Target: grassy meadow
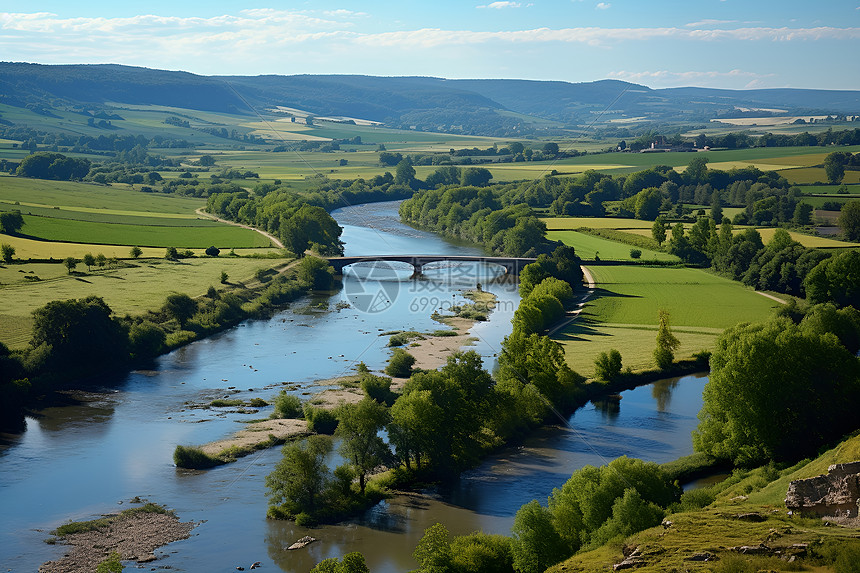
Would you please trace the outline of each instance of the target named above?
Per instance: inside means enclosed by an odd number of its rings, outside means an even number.
[[[712,349],[717,336],[726,328],[740,322],[760,320],[780,304],[756,293],[740,284],[700,269],[633,266],[590,266],[590,270],[597,285],[594,294],[576,320],[552,337],[564,345],[567,361],[573,369],[588,377],[593,374],[594,360],[599,353],[614,348],[621,351],[625,366],[635,370],[653,367],[652,353],[655,346],[658,310],[669,310],[672,329],[681,342],[675,358],[687,358],[700,351]]]
[[[635,247],[615,241],[571,230],[565,231],[547,231],[547,238],[556,241],[561,241],[566,245],[574,247],[578,256],[585,260],[594,260],[597,255],[601,260],[618,261],[628,261],[633,260],[630,254],[631,249],[637,248],[642,252],[640,261],[666,261],[681,262],[678,257],[665,252]]]
[[[285,264],[285,259],[274,260],[255,258],[221,256],[216,258],[206,257],[169,261],[162,258],[125,261],[117,268],[100,270],[96,267],[89,273],[85,265],[79,264],[74,274],[69,274],[63,263],[18,263],[0,266],[0,294],[4,301],[0,317],[0,341],[12,348],[23,348],[30,339],[32,325],[31,312],[52,300],[62,300],[93,295],[102,297],[117,315],[138,314],[161,308],[167,295],[174,292],[198,296],[204,294],[210,285],[221,289],[220,278],[222,271],[228,274],[228,283],[235,284],[252,281],[257,270]]]

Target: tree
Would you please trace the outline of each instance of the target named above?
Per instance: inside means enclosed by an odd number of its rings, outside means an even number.
[[[226,284],[228,280],[229,276],[227,272],[222,270],[220,276],[220,283],[222,284]]]
[[[412,460],[414,460],[419,470],[421,468],[422,458],[426,459],[436,448],[434,442],[438,421],[444,419],[445,414],[439,405],[434,402],[431,390],[415,390],[401,395],[395,402],[391,409],[392,420],[388,427],[389,439],[395,449],[398,458],[410,469]]]
[[[75,258],[70,256],[64,259],[64,264],[67,268],[69,275],[73,272],[77,265],[79,261]]]
[[[832,302],[838,306],[853,306],[860,309],[860,252],[854,251],[846,251],[822,261],[809,272],[804,280],[804,287],[808,300],[814,304]]]
[[[220,252],[220,249],[219,249],[213,245],[211,246],[206,248],[205,253],[206,255],[211,257],[215,257],[219,256]]]
[[[177,260],[179,257],[178,250],[174,247],[166,247],[165,255],[164,259],[171,260]]]
[[[723,209],[721,203],[720,195],[719,191],[715,189],[712,194],[710,215],[715,223],[721,223],[723,218]]]
[[[709,162],[708,158],[701,154],[699,154],[689,162],[682,175],[683,179],[689,184],[702,184],[707,183],[708,175],[707,163]]]
[[[846,154],[842,152],[834,152],[826,155],[824,162],[824,167],[828,180],[832,184],[836,184],[841,182],[844,176],[845,171],[846,155],[850,156],[852,154]]]
[[[611,349],[608,353],[602,351],[595,361],[595,377],[599,380],[610,381],[620,373],[622,368],[622,358],[620,352],[615,349]]]
[[[335,411],[339,422],[335,434],[343,440],[339,451],[344,457],[349,460],[359,480],[360,493],[364,494],[367,474],[386,460],[390,453],[388,447],[378,434],[380,430],[388,423],[390,416],[387,408],[383,405],[370,398],[366,397],[357,404],[343,404]]]
[[[326,559],[316,565],[309,573],[369,573],[369,569],[366,564],[363,554],[359,552],[352,552],[343,556],[342,560],[339,562],[337,558],[332,558]]]
[[[24,220],[21,212],[16,210],[9,212],[0,212],[0,232],[11,235],[17,233],[24,224]]]
[[[730,460],[739,465],[759,464],[768,460],[791,461],[813,454],[824,444],[856,427],[856,412],[860,404],[860,362],[831,332],[821,332],[821,320],[798,325],[783,316],[764,323],[742,324],[728,329],[719,338],[711,358],[711,374],[703,395],[703,407],[699,415],[700,423],[693,436],[694,448],[720,459]]]
[[[556,406],[565,406],[572,400],[584,379],[567,365],[561,345],[547,337],[536,334],[529,334],[519,331],[515,331],[503,340],[502,349],[498,359],[499,369],[497,378],[501,381],[508,380],[515,380],[525,384],[533,384],[544,398]]]
[[[415,170],[409,157],[406,157],[397,164],[395,174],[395,183],[409,186],[415,178]]]
[[[82,299],[58,300],[52,301],[33,312],[33,329],[30,344],[34,349],[46,351],[49,355],[49,360],[57,365],[62,365],[63,372],[106,367],[124,360],[128,355],[127,347],[128,337],[122,326],[111,318],[112,311],[101,297],[91,296]]]
[[[473,186],[482,187],[488,184],[492,178],[492,174],[489,170],[485,168],[467,167],[462,170],[461,175],[460,184],[463,186]]]
[[[314,289],[318,290],[331,288],[334,282],[334,270],[327,260],[311,256],[306,256],[299,262],[297,274],[299,281]]]
[[[210,155],[202,155],[197,162],[200,166],[211,166],[215,165],[215,159]]]
[[[330,479],[329,469],[324,460],[332,448],[331,438],[321,436],[310,436],[303,442],[293,442],[284,446],[282,459],[277,463],[273,471],[266,478],[269,500],[272,505],[282,507],[292,514],[306,512],[311,514],[317,510],[320,499]]]
[[[409,377],[416,359],[406,351],[400,348],[396,348],[385,369],[385,373],[394,377]]]
[[[554,157],[559,154],[560,149],[558,144],[553,142],[547,142],[543,147],[543,153],[549,156]]]
[[[423,573],[447,573],[450,569],[452,556],[449,530],[439,522],[424,530],[424,534],[413,552],[413,557],[419,566],[416,572]]]
[[[652,226],[652,236],[658,244],[658,246],[662,246],[666,239],[666,226],[663,218],[658,216]]]
[[[843,204],[837,223],[846,239],[853,241],[860,241],[860,200],[850,200]]]
[[[0,246],[0,254],[2,257],[3,262],[8,264],[13,262],[13,260],[16,250],[13,246],[5,243],[1,243]]]
[[[88,270],[89,271],[96,263],[95,257],[90,253],[88,253],[83,256],[82,262],[87,266]]]
[[[161,309],[169,316],[174,319],[179,323],[180,329],[184,329],[187,320],[193,316],[197,309],[197,303],[189,295],[182,293],[175,293],[167,296],[165,303]]]
[[[634,213],[636,218],[642,220],[656,220],[662,200],[662,195],[659,189],[655,187],[649,187],[641,191],[635,196],[634,205]]]
[[[674,359],[674,352],[680,344],[680,341],[672,334],[669,323],[669,312],[661,309],[658,313],[658,321],[657,346],[654,352],[654,357],[658,367],[661,369],[666,369],[671,365]]]
[[[511,550],[513,555],[513,562],[515,570],[519,573],[541,573],[568,556],[561,538],[552,523],[552,516],[549,510],[541,506],[536,500],[532,500],[517,511],[512,529],[513,539]]]
[[[143,253],[141,248],[137,246],[135,246],[131,248],[130,252],[130,256],[134,259],[138,259],[142,254]]]

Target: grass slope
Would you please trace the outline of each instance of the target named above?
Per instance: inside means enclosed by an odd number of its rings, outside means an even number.
[[[698,269],[680,268],[655,268],[636,266],[591,266],[590,270],[597,284],[596,292],[577,319],[554,336],[564,347],[567,361],[573,369],[584,375],[592,375],[594,368],[594,360],[599,353],[614,348],[621,351],[625,366],[637,370],[653,367],[652,352],[655,347],[658,309],[669,310],[672,329],[681,342],[675,358],[687,358],[702,350],[710,350],[721,331],[739,322],[759,320],[779,304],[755,293],[738,283]]]
[[[639,548],[645,563],[635,571],[646,573],[673,571],[835,571],[828,559],[808,560],[802,557],[793,563],[771,556],[738,555],[729,548],[762,544],[791,553],[793,544],[809,544],[810,553],[824,553],[821,546],[830,546],[838,551],[854,544],[855,552],[860,545],[860,532],[856,529],[829,526],[823,520],[788,516],[784,500],[790,481],[824,474],[830,464],[851,462],[860,459],[860,436],[854,435],[815,459],[778,473],[762,468],[748,472],[737,472],[725,482],[723,490],[712,504],[702,509],[671,514],[667,517],[673,524],[667,528],[659,526],[575,556],[549,569],[550,573],[606,571],[624,559],[623,548]],[[692,556],[705,551],[716,556],[718,560],[706,562],[690,560]],[[755,513],[762,517],[759,522],[738,519],[737,515]],[[856,571],[857,563],[853,562],[854,569],[834,569],[838,571]]]

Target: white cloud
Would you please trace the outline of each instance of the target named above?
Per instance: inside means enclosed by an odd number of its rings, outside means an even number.
[[[630,71],[618,71],[609,73],[607,77],[656,87],[697,85],[704,86],[720,86],[731,85],[749,88],[764,86],[767,79],[776,78],[775,74],[764,74],[736,69],[728,71],[687,71],[679,72],[664,70],[634,72]]]
[[[499,9],[499,10],[507,8],[519,8],[523,5],[519,2],[507,1],[498,1],[485,5],[480,5],[475,8],[482,9]]]
[[[602,10],[606,10],[610,8],[612,4],[603,2],[599,2],[595,7],[595,9]]]
[[[728,24],[736,23],[738,20],[726,20],[708,19],[704,19],[699,21],[689,23],[684,26],[689,27],[693,27],[714,26]]]

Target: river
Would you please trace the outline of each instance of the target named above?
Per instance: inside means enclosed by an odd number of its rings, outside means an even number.
[[[534,498],[542,500],[582,465],[600,465],[623,454],[663,463],[692,452],[690,432],[695,427],[705,378],[694,376],[664,381],[625,392],[618,406],[589,404],[555,427],[541,429],[522,444],[499,452],[465,475],[452,489],[392,498],[357,519],[341,525],[306,529],[289,522],[267,520],[264,479],[281,456],[278,447],[205,472],[177,470],[171,462],[175,444],[198,444],[221,438],[240,428],[241,420],[264,417],[268,411],[244,415],[188,408],[189,403],[208,402],[235,386],[238,398],[272,397],[285,381],[300,384],[294,392],[305,398],[313,391],[312,381],[351,373],[359,360],[378,371],[390,355],[385,330],[433,330],[441,327],[429,318],[433,310],[462,300],[461,291],[480,283],[499,297],[499,305],[490,320],[474,327],[475,347],[491,368],[519,298],[514,284],[497,279],[498,267],[442,265],[426,269],[422,280],[409,279],[410,270],[353,268],[336,294],[310,296],[266,321],[253,321],[162,356],[149,371],[135,371],[117,380],[104,380],[111,391],[81,406],[50,408],[29,419],[24,433],[8,440],[0,454],[0,562],[3,571],[32,572],[43,562],[62,556],[63,546],[44,544],[50,530],[67,521],[85,519],[126,508],[135,495],[174,508],[182,520],[200,522],[189,539],[173,543],[156,552],[162,558],[147,566],[188,572],[228,570],[260,560],[267,569],[305,573],[319,560],[362,550],[373,573],[397,573],[414,568],[411,552],[426,528],[440,521],[456,534],[477,530],[508,534],[516,508]],[[481,254],[474,248],[453,243],[400,224],[394,202],[344,208],[333,213],[343,228],[347,255],[390,254]],[[321,540],[300,551],[288,551],[284,548],[307,533]]]

